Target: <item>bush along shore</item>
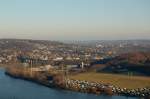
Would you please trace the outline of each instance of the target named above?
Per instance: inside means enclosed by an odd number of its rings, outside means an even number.
[[[31,81],[40,84],[44,85],[48,87],[53,87],[63,89],[74,91],[86,93],[90,93],[100,95],[100,94],[111,95],[120,95],[127,96],[142,97],[150,99],[150,87],[145,88],[131,89],[124,88],[120,88],[116,86],[94,82],[83,81],[79,80],[75,80],[64,77],[62,75],[58,74],[50,74],[43,72],[32,72],[32,75],[30,71],[31,70],[27,70],[16,68],[7,68],[5,72],[8,75],[12,77],[22,79]]]

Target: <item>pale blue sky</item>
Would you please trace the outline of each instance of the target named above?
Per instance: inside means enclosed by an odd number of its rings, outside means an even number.
[[[90,40],[113,39],[150,39],[150,0],[0,0],[0,38],[19,38],[38,39],[61,40]]]

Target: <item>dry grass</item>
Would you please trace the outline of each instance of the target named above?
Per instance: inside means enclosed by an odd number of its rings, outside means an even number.
[[[104,73],[97,73],[92,72],[88,73],[84,73],[72,76],[70,76],[71,79],[86,80],[86,81],[95,82],[100,82],[105,84],[109,84],[107,83],[118,86],[122,88],[136,89],[137,88],[150,87],[150,77],[146,77],[134,76],[131,77],[123,75],[108,74]]]

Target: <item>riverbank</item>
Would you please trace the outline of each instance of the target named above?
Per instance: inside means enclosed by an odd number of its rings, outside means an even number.
[[[101,94],[112,95],[122,95],[127,96],[144,97],[150,97],[150,88],[144,88],[132,89],[122,88],[108,84],[105,84],[97,82],[91,82],[83,80],[75,80],[67,78],[64,78],[60,75],[46,73],[40,72],[32,72],[32,74],[31,75],[30,69],[15,68],[11,69],[10,68],[6,69],[6,74],[12,77],[23,79],[35,82],[49,87],[54,87],[69,90],[81,92],[87,93],[91,93],[99,95]]]
[[[50,98],[55,99],[110,99],[110,96],[104,95],[85,94],[83,93],[70,91],[68,90],[62,90],[55,88],[51,88],[43,86],[34,82],[20,79],[16,79],[7,75],[5,75],[5,70],[4,68],[0,68],[0,99],[52,99]],[[140,99],[136,97],[115,96],[111,96],[111,99]]]

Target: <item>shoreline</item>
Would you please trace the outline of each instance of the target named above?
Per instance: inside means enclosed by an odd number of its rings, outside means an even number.
[[[39,82],[32,79],[20,77],[17,77],[8,73],[9,72],[5,72],[5,75],[9,76],[16,79],[20,79],[31,82],[36,83],[36,84],[45,86],[50,88],[54,88],[54,86],[50,85],[46,85],[45,83]]]
[[[128,90],[130,89],[125,89],[110,85],[106,84],[102,84],[94,82],[90,83],[92,82],[83,81],[79,80],[68,79],[65,79],[65,81],[56,76],[57,77],[51,76],[53,78],[52,80],[48,80],[46,76],[42,74],[35,74],[39,76],[37,76],[38,77],[42,76],[43,78],[44,79],[40,78],[41,79],[37,78],[36,77],[36,76],[27,76],[30,74],[26,75],[28,74],[24,75],[21,71],[20,73],[22,74],[16,73],[16,74],[14,73],[10,70],[6,70],[5,73],[7,75],[14,78],[21,79],[29,81],[42,85],[47,86],[45,87],[55,88],[67,90],[79,92],[86,93],[101,95],[101,94],[104,95],[111,95],[109,96],[115,95],[131,97],[142,97],[147,98],[149,99],[150,97],[150,88],[135,89],[135,90],[132,89]]]

